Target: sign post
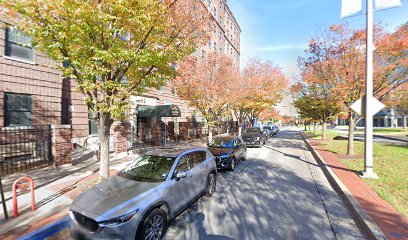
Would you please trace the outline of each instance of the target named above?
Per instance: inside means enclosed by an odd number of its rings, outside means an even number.
[[[378,178],[373,169],[373,115],[383,108],[383,104],[373,97],[373,53],[374,49],[373,32],[373,28],[374,0],[366,0],[366,74],[366,84],[364,101],[359,100],[350,107],[365,118],[365,146],[364,150],[365,162],[363,177],[370,178]],[[342,6],[341,17],[343,18],[352,16],[362,10],[362,0],[342,0]],[[375,0],[376,9],[384,9],[401,6],[401,0]]]
[[[373,117],[374,113],[372,108],[370,108],[373,97],[373,52],[374,48],[373,37],[373,0],[366,0],[367,7],[366,24],[366,84],[365,93],[366,101],[364,101],[365,105],[365,146],[364,150],[365,158],[365,165],[363,175],[363,177],[372,178],[378,178],[373,169]]]

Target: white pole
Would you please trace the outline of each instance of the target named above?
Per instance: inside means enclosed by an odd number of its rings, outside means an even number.
[[[365,162],[364,177],[371,178],[378,178],[378,176],[374,173],[373,168],[373,114],[370,102],[372,101],[373,97],[373,52],[374,48],[373,37],[373,0],[367,0],[367,11],[366,32],[367,36],[366,41],[366,95],[365,108],[365,147]]]

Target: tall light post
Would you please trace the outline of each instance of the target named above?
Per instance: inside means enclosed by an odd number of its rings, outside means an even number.
[[[374,0],[366,0],[366,81],[365,96],[351,105],[352,109],[365,118],[365,142],[364,153],[365,165],[363,175],[363,177],[370,178],[378,178],[373,169],[373,116],[379,111],[384,108],[383,104],[373,97],[373,53],[374,49],[373,32],[373,26]],[[341,18],[349,17],[361,11],[362,7],[362,0],[343,0]],[[401,6],[401,0],[375,0],[376,9],[384,9]]]
[[[365,97],[365,101],[363,101],[365,105],[364,109],[365,111],[365,146],[364,150],[365,158],[365,164],[363,176],[369,178],[378,178],[373,169],[373,115],[375,114],[370,106],[372,106],[373,94],[373,53],[374,49],[373,34],[373,0],[366,0],[366,6],[367,10],[366,17],[366,80]]]

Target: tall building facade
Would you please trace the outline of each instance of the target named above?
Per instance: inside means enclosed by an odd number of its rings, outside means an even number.
[[[73,139],[80,139],[96,133],[95,125],[81,94],[76,91],[76,85],[75,81],[63,78],[60,71],[53,67],[56,63],[45,55],[34,48],[30,44],[30,38],[20,33],[16,29],[12,28],[14,19],[3,12],[0,16],[0,128],[7,127],[58,124],[71,125]],[[240,36],[241,30],[238,23],[229,8],[226,0],[202,0],[212,17],[208,24],[211,34],[208,44],[201,46],[197,49],[196,54],[206,54],[212,51],[223,53],[231,57],[234,61],[234,65],[239,69],[240,61]],[[172,121],[178,123],[190,121],[202,122],[198,112],[189,106],[188,102],[180,99],[172,86],[165,86],[159,89],[153,89],[140,96],[135,96],[131,99],[135,109],[132,127],[133,131],[137,132],[141,123],[145,128],[144,133],[148,138],[152,136],[151,128],[159,122],[163,122],[163,118],[159,116],[144,118],[138,117],[137,106],[149,106],[153,107],[167,105],[176,105],[180,110],[181,116],[176,119],[166,118],[166,122]]]
[[[202,0],[202,2],[208,10],[211,17],[208,23],[208,30],[210,38],[206,45],[202,46],[200,50],[195,53],[205,55],[210,52],[218,52],[227,55],[233,60],[235,68],[239,69],[240,65],[240,36],[242,31],[237,21],[229,7],[226,0]]]

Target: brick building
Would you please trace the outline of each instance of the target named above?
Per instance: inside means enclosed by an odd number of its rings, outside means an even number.
[[[43,54],[30,46],[30,37],[24,35],[12,27],[14,22],[6,15],[0,15],[0,128],[15,126],[60,125],[70,125],[72,137],[75,141],[81,142],[96,131],[95,126],[90,117],[82,95],[76,91],[75,82],[62,77],[60,71],[53,67],[56,63]],[[138,135],[139,122],[152,130],[156,124],[162,122],[171,123],[178,129],[180,123],[191,122],[202,122],[199,114],[184,101],[179,98],[172,86],[165,86],[158,90],[153,89],[142,96],[135,96],[131,99],[135,105],[132,111],[132,119],[131,128],[134,134]],[[197,49],[196,54],[205,54],[211,51],[221,52],[230,56],[234,61],[235,66],[239,69],[240,49],[240,36],[241,30],[225,0],[215,1],[203,1],[212,15],[212,19],[208,27],[213,28],[211,39],[207,45]],[[147,119],[138,118],[137,107],[143,105],[153,106],[174,105],[178,106],[181,116],[176,119],[172,118],[163,119],[159,116],[153,116]],[[143,130],[143,135],[147,132]]]

